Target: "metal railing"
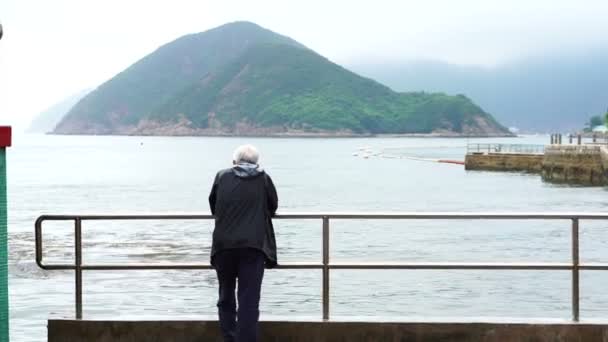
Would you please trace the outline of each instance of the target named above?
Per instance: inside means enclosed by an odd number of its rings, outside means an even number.
[[[596,154],[600,154],[603,147],[600,145],[551,145],[546,148],[545,152],[547,155],[564,154],[569,154],[573,153],[580,154],[589,154],[591,155]]]
[[[486,154],[495,153],[518,154],[543,154],[545,150],[545,145],[523,144],[502,144],[492,143],[488,144],[478,143],[472,143],[467,145],[467,154],[474,153],[488,153]]]
[[[602,263],[581,264],[579,258],[579,220],[608,220],[608,214],[593,213],[427,213],[297,213],[276,215],[275,219],[320,219],[322,223],[322,263],[282,263],[277,267],[281,269],[322,269],[322,318],[329,321],[330,305],[330,270],[470,270],[571,270],[571,280],[572,320],[578,323],[580,310],[579,306],[580,298],[579,276],[580,270],[608,270],[608,264]],[[567,263],[431,263],[409,262],[374,263],[338,263],[330,262],[330,220],[346,219],[367,220],[530,220],[566,220],[571,222],[571,262]],[[85,264],[82,260],[82,222],[87,221],[112,220],[208,220],[214,217],[207,214],[159,214],[155,215],[42,215],[35,221],[35,240],[36,262],[39,267],[46,270],[75,270],[75,310],[77,319],[82,319],[82,272],[86,270],[190,270],[211,269],[210,264],[178,264],[174,263],[162,264]],[[43,244],[42,225],[44,221],[74,221],[75,264],[43,264]]]

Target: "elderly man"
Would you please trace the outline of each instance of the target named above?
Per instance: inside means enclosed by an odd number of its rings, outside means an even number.
[[[233,157],[233,167],[217,172],[209,198],[210,208],[215,217],[211,258],[211,263],[216,270],[219,282],[219,295],[218,306],[220,325],[225,342],[257,341],[260,296],[262,280],[265,267],[271,268],[277,265],[275,236],[271,218],[277,210],[278,199],[275,187],[270,177],[258,164],[259,154],[255,147],[247,144],[236,148]],[[238,315],[236,310],[235,289],[238,278]]]

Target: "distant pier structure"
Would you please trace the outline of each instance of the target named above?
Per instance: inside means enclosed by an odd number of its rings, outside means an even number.
[[[536,173],[540,174],[543,180],[548,182],[595,186],[608,186],[608,143],[607,136],[593,135],[588,137],[569,135],[567,140],[560,134],[551,134],[549,145],[490,144],[468,144],[465,160],[465,170],[508,171]]]
[[[465,160],[465,170],[472,170],[503,171],[510,171],[540,173],[542,169],[542,162],[544,158],[545,149],[545,145],[503,144],[468,144]]]

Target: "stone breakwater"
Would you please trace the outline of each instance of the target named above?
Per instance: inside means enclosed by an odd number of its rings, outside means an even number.
[[[608,147],[599,145],[577,145],[573,146],[551,146],[546,148],[543,160],[541,174],[544,180],[551,182],[560,183],[600,186],[608,185]]]
[[[539,173],[544,181],[556,183],[590,186],[608,186],[608,146],[604,145],[550,145],[545,148],[544,154],[506,153],[469,153],[465,159],[465,170],[508,171]]]
[[[474,153],[472,154],[468,154],[465,158],[465,169],[468,170],[504,171],[539,173],[541,172],[544,155],[540,154],[501,153]]]

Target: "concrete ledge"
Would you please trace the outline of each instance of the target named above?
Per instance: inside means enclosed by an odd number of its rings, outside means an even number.
[[[409,323],[355,322],[287,322],[267,321],[261,323],[260,341],[269,342],[369,342],[373,341],[392,342],[448,341],[452,342],[469,341],[498,342],[608,342],[608,324],[532,323],[427,323],[413,322]],[[85,321],[54,319],[48,321],[48,342],[133,342],[137,341],[156,342],[209,342],[220,341],[218,322],[210,321]]]
[[[541,172],[544,155],[540,154],[519,154],[497,153],[481,154],[483,153],[474,153],[465,155],[465,169],[468,170],[504,171],[511,171],[537,173]]]
[[[608,178],[605,177],[605,171],[603,161],[603,149],[599,146],[591,145],[573,146],[555,146],[547,147],[544,159],[542,165],[542,177],[544,181],[558,183],[577,184],[591,186],[599,186],[608,185]]]
[[[465,158],[465,170],[512,171],[535,173],[540,173],[543,181],[554,183],[560,183],[590,186],[608,186],[608,147],[597,145],[556,145],[545,148],[545,155],[537,154],[491,153],[468,153]]]

